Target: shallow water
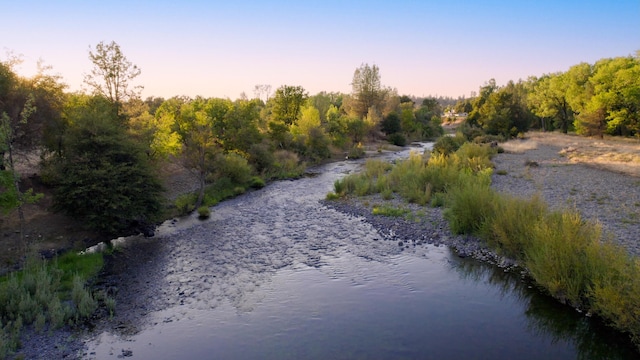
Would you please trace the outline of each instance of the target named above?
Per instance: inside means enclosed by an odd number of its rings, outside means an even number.
[[[468,259],[460,259],[447,248],[425,245],[403,250],[393,241],[388,241],[367,223],[327,208],[318,203],[332,187],[334,180],[358,168],[361,162],[340,162],[314,169],[319,175],[299,180],[279,182],[214,207],[211,219],[199,224],[190,219],[168,224],[161,229],[157,240],[163,248],[146,270],[159,275],[138,288],[140,300],[148,302],[136,332],[123,335],[115,331],[105,331],[87,342],[89,359],[113,359],[119,357],[138,359],[352,359],[356,358],[377,359],[512,359],[637,358],[626,343],[615,340],[620,335],[602,330],[596,322],[539,294],[515,274]],[[391,156],[407,156],[404,151]]]

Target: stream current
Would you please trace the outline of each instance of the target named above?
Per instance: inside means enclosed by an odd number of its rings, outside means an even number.
[[[188,218],[165,223],[152,239],[128,238],[110,271],[105,288],[117,298],[116,314],[98,328],[87,342],[86,359],[515,359],[638,358],[621,334],[610,332],[593,320],[542,295],[518,275],[474,260],[460,258],[448,247],[423,244],[407,248],[387,239],[362,218],[349,216],[319,203],[332,188],[335,180],[360,169],[363,161],[344,161],[313,168],[314,176],[292,181],[280,181],[212,207],[211,219],[204,221]],[[408,156],[408,150],[386,155],[389,160]]]

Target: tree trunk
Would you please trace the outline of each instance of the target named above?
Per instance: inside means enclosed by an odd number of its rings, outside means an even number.
[[[198,209],[202,204],[204,199],[205,189],[205,181],[206,175],[204,171],[199,172],[199,189],[198,196],[196,202],[194,206],[194,210]]]

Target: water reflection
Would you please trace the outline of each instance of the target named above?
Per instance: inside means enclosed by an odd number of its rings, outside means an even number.
[[[627,335],[613,330],[605,326],[600,319],[588,317],[566,305],[561,304],[543,293],[528,280],[512,272],[506,272],[497,266],[487,265],[471,259],[457,259],[452,261],[452,267],[460,274],[461,278],[476,281],[482,281],[498,290],[501,296],[517,299],[523,306],[527,329],[533,334],[550,338],[553,343],[568,342],[575,346],[577,359],[640,359],[640,355],[630,342]]]

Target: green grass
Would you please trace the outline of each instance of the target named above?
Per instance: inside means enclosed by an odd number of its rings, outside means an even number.
[[[52,261],[46,261],[33,258],[28,259],[23,269],[0,278],[0,359],[4,358],[20,347],[20,335],[24,326],[33,325],[36,331],[42,331],[47,327],[52,330],[67,324],[75,324],[88,318],[95,312],[98,303],[89,290],[85,286],[90,279],[94,278],[103,266],[103,257],[100,253],[82,255],[68,253]]]
[[[375,206],[373,207],[372,212],[373,215],[378,215],[392,217],[402,217],[408,214],[409,210],[404,208],[394,207],[389,205],[383,204],[385,205]]]

